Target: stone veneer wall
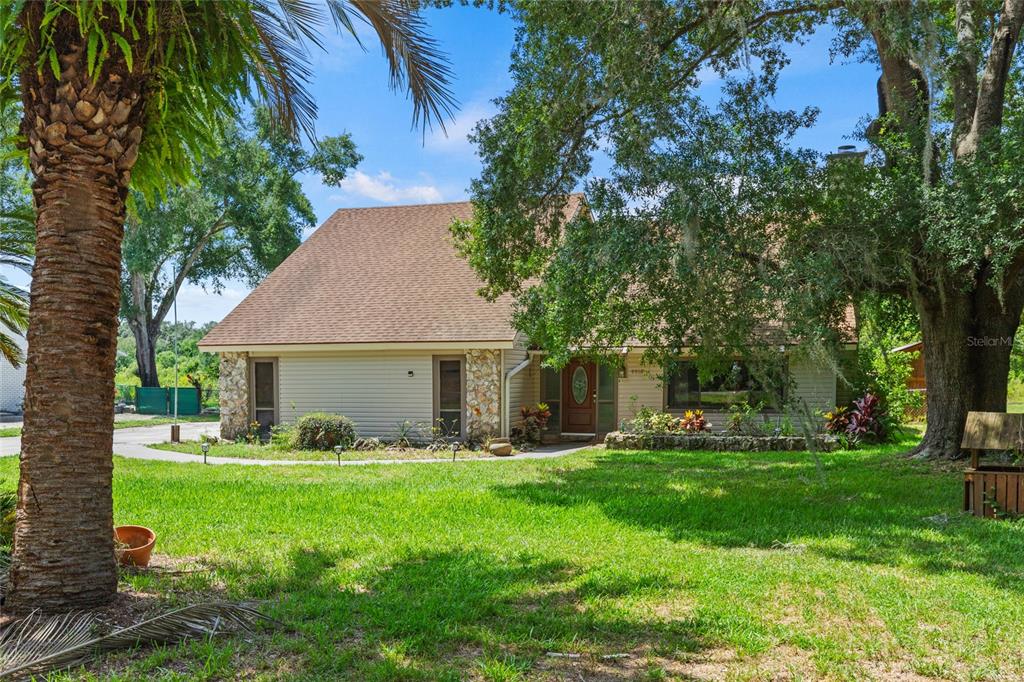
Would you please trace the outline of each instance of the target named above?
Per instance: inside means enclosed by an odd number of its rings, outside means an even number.
[[[500,434],[501,415],[500,411],[501,399],[501,354],[499,350],[478,349],[466,351],[466,395],[467,423],[466,434],[469,439],[477,441]]]
[[[248,372],[248,352],[222,352],[220,357],[219,397],[220,407],[220,428],[221,438],[232,440],[246,432],[250,418]]]
[[[617,431],[607,434],[604,445],[610,449],[641,450],[657,450],[668,449],[675,450],[752,452],[775,451],[800,451],[809,449],[807,441],[804,437],[787,436],[734,436],[705,433],[683,434],[650,434],[621,432]],[[822,436],[814,436],[814,450],[831,451],[837,445],[834,439]]]

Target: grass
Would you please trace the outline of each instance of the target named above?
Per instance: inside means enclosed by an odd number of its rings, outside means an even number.
[[[986,521],[960,515],[960,474],[901,457],[898,446],[828,454],[615,452],[593,449],[550,460],[352,467],[212,467],[115,458],[115,514],[117,523],[142,523],[157,530],[157,552],[175,558],[177,572],[130,575],[123,579],[145,599],[192,600],[207,596],[259,600],[286,627],[254,638],[217,639],[178,647],[149,649],[104,660],[100,679],[470,680],[641,679],[1018,680],[1024,677],[1024,524]],[[13,475],[16,461],[0,460],[0,475]]]
[[[115,420],[113,428],[116,430],[130,428],[173,424],[176,421],[171,417],[154,417],[147,419],[135,419]],[[214,422],[219,421],[219,415],[192,415],[188,416],[179,416],[177,421],[180,423],[203,422]],[[0,437],[16,437],[21,435],[21,427],[10,427],[6,428],[0,428]]]
[[[211,444],[208,455],[218,457],[275,460],[319,461],[335,461],[338,457],[333,451],[295,450],[288,447],[270,444],[254,444],[227,442]],[[419,448],[398,449],[350,450],[341,453],[341,460],[346,461],[371,460],[407,460],[440,458],[451,459],[452,455],[451,450],[435,451]],[[202,454],[200,441],[183,441],[176,443],[167,442],[150,445],[149,447],[198,455]],[[456,459],[479,458],[486,455],[478,451],[461,450],[456,453]]]

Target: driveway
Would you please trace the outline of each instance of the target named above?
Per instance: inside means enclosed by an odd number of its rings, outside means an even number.
[[[161,457],[146,457],[145,453],[157,453],[169,455],[182,454],[186,457],[193,457],[182,453],[171,453],[144,447],[150,444],[164,442],[170,439],[170,425],[165,424],[157,426],[150,426],[127,428],[114,430],[113,443],[114,453],[128,457],[155,459],[170,459]],[[216,422],[180,423],[182,440],[198,440],[201,434],[218,435],[220,425]],[[0,456],[11,456],[20,452],[20,437],[0,438]],[[173,461],[193,461],[189,460],[171,460]]]
[[[114,430],[113,450],[115,454],[129,458],[186,463],[202,463],[203,456],[146,447],[151,444],[168,441],[170,437],[170,425],[129,428]],[[461,462],[482,461],[514,461],[526,459],[544,459],[561,456],[591,446],[574,443],[547,446],[511,457],[483,457],[476,459],[461,459],[455,461]],[[339,465],[336,461],[313,461],[273,460],[208,457],[207,464],[228,464],[265,466],[288,465]],[[198,440],[202,434],[218,435],[220,425],[216,422],[181,423],[181,440]],[[446,457],[428,459],[402,460],[358,460],[342,461],[341,466],[353,466],[377,464],[450,463],[451,459]],[[0,438],[0,456],[12,456],[20,453],[20,437]]]

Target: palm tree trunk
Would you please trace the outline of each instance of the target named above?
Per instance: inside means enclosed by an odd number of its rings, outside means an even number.
[[[32,279],[25,407],[16,526],[7,606],[18,612],[30,609],[54,611],[91,607],[111,601],[116,592],[117,576],[112,535],[112,431],[121,243],[128,185],[142,132],[143,84],[138,75],[129,73],[123,61],[111,56],[94,82],[86,74],[84,45],[70,37],[58,50],[62,72],[59,82],[49,69],[28,68],[22,74],[24,113],[23,130],[27,133],[37,213],[37,250]],[[63,15],[65,24],[55,35],[77,36],[73,15]],[[25,13],[41,13],[42,3],[27,3]],[[39,17],[28,17],[27,26],[33,26]]]

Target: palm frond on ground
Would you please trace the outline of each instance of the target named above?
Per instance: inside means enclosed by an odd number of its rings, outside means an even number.
[[[225,630],[252,631],[256,622],[271,620],[255,609],[242,605],[223,602],[212,602],[183,607],[124,628],[120,628],[105,634],[97,634],[98,624],[95,614],[73,613],[49,617],[33,614],[0,630],[0,680],[25,680],[44,675],[48,672],[80,665],[99,653],[129,648],[142,644],[172,643],[192,638],[206,638]]]

